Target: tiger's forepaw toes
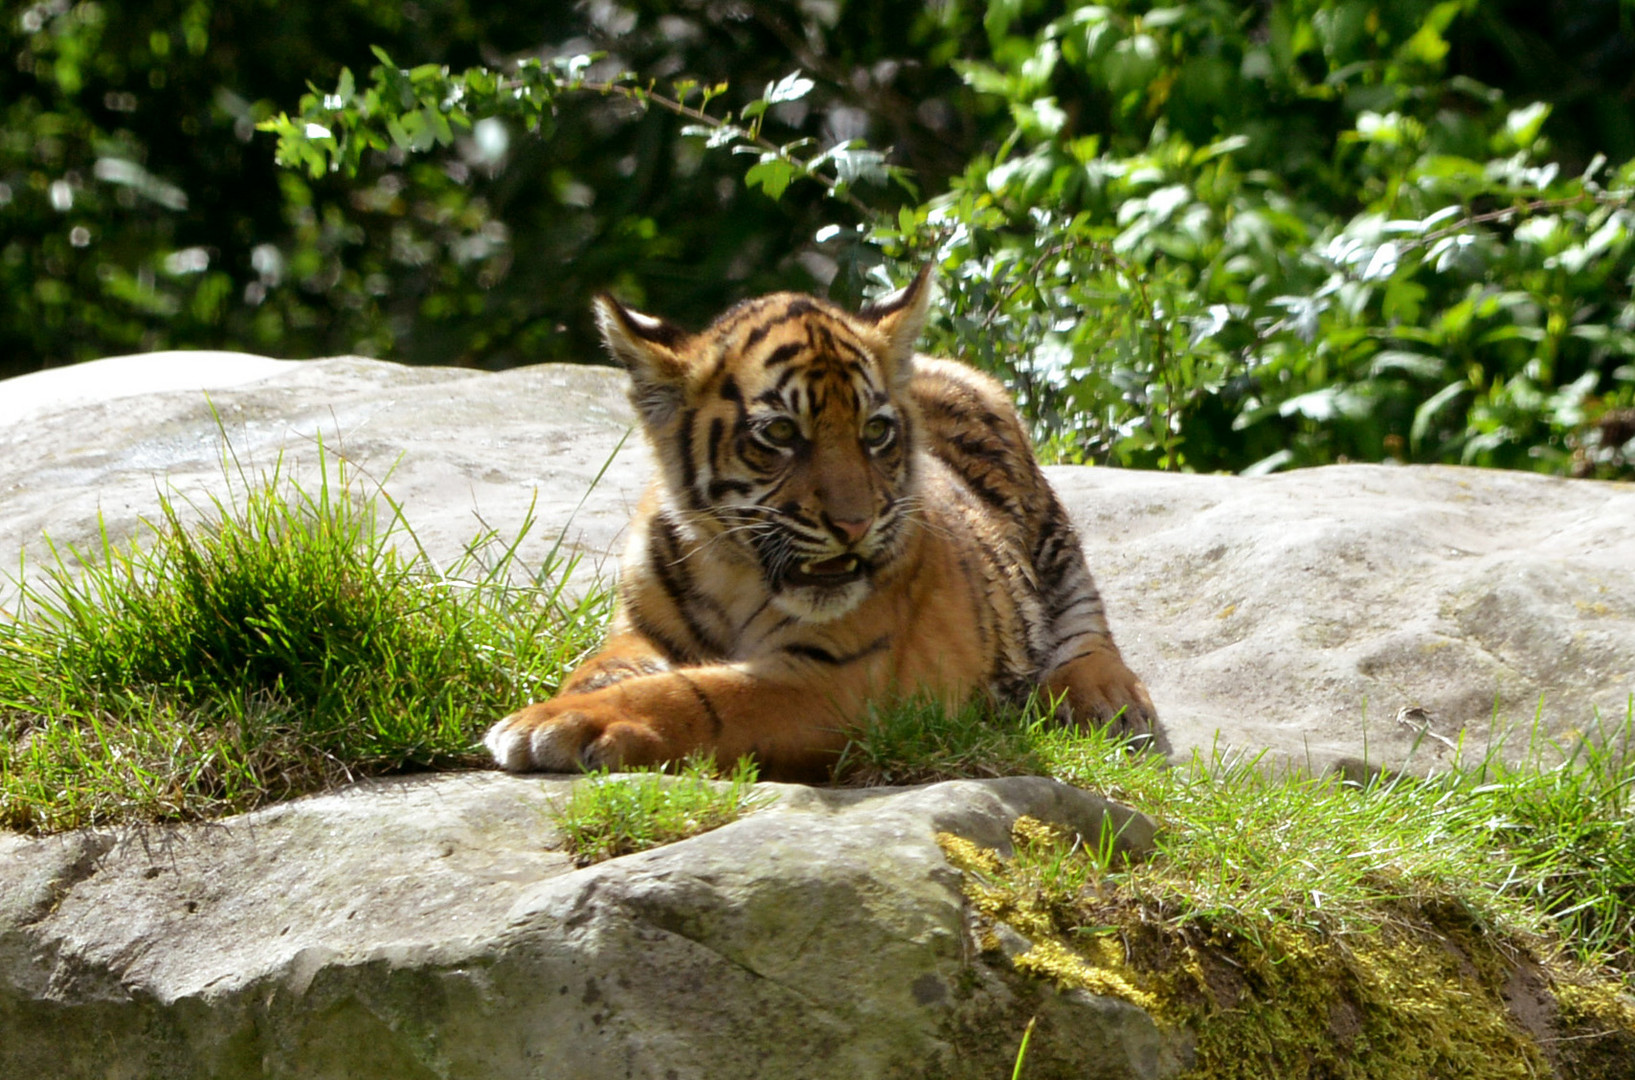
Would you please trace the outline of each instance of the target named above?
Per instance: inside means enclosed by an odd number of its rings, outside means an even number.
[[[655,764],[667,759],[662,740],[645,722],[622,715],[617,709],[588,695],[570,695],[550,701],[531,705],[496,722],[483,739],[498,766],[507,771],[573,772],[583,770]]]
[[[1138,677],[1115,656],[1102,655],[1089,658],[1075,669],[1064,687],[1067,719],[1079,724],[1108,727],[1117,735],[1128,740],[1133,747],[1169,754],[1170,745],[1147,689]]]
[[[1155,751],[1167,757],[1171,749],[1165,730],[1143,684],[1134,678],[1123,694],[1113,697],[1123,705],[1115,718],[1116,729],[1120,735],[1128,739],[1134,748]]]
[[[521,772],[533,768],[529,744],[529,734],[513,724],[517,714],[513,714],[494,724],[484,736],[483,743],[493,756],[496,765],[507,772]]]
[[[543,771],[550,772],[568,772],[595,765],[584,760],[581,750],[598,733],[586,730],[585,718],[573,712],[558,712],[543,705],[534,705],[509,715],[492,726],[484,738],[484,744],[493,755],[497,766],[509,772]]]

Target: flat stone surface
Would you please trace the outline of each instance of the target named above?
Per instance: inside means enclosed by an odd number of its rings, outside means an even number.
[[[1173,1075],[1188,1062],[1188,1043],[1130,1004],[1077,992],[1066,995],[979,961],[958,872],[948,865],[935,838],[944,830],[1008,852],[1009,825],[1022,813],[1097,836],[1107,814],[1136,849],[1151,845],[1152,824],[1091,795],[1042,778],[960,781],[913,789],[829,790],[763,785],[772,804],[714,833],[580,870],[560,851],[551,812],[570,780],[473,772],[370,782],[209,825],[0,840],[8,885],[0,930],[0,1077],[238,1077],[362,1080],[413,1077],[647,1078],[999,1076],[1029,1016],[1041,1017],[1028,1075],[1145,1078]],[[11,881],[32,882],[33,893],[17,903]]]
[[[1228,748],[1321,765],[1362,761],[1423,770],[1445,766],[1457,755],[1449,743],[1464,740],[1466,759],[1480,759],[1493,738],[1508,738],[1507,755],[1525,752],[1536,717],[1543,736],[1560,740],[1628,721],[1635,684],[1635,486],[1463,468],[1347,465],[1254,477],[1164,475],[1105,469],[1047,469],[1082,530],[1121,645],[1134,669],[1144,674],[1179,749]],[[1425,709],[1432,737],[1396,719],[1404,707]]]
[[[1318,768],[1360,761],[1425,770],[1447,764],[1461,738],[1472,755],[1488,747],[1495,716],[1519,753],[1537,714],[1543,734],[1558,738],[1628,718],[1635,666],[1635,486],[1459,468],[1346,465],[1246,479],[1061,466],[1047,470],[1079,525],[1123,652],[1150,687],[1178,752],[1259,752]],[[364,486],[382,480],[431,556],[446,566],[486,527],[513,536],[533,503],[537,523],[519,553],[535,563],[558,542],[581,558],[580,579],[614,573],[625,527],[651,463],[624,397],[624,374],[606,367],[547,365],[495,374],[352,359],[288,362],[224,353],[167,353],[110,360],[6,380],[0,401],[28,403],[26,413],[0,435],[0,556],[11,567],[25,550],[31,578],[48,556],[41,534],[85,552],[100,544],[99,520],[115,540],[137,534],[165,489],[200,506],[228,493],[236,469],[254,475],[279,461],[309,484],[317,479],[317,440],[348,458]],[[1396,721],[1401,708],[1424,708],[1418,727]],[[15,586],[2,585],[0,607],[15,605]]]

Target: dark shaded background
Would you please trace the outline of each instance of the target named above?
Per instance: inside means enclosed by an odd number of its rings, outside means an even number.
[[[836,268],[810,241],[822,224],[855,222],[854,212],[798,184],[776,203],[741,183],[746,160],[703,150],[674,117],[603,98],[581,98],[560,110],[556,135],[545,142],[512,130],[503,156],[473,138],[426,157],[378,156],[358,178],[312,181],[273,165],[273,139],[253,125],[314,88],[332,87],[343,65],[366,73],[378,44],[402,64],[501,65],[512,57],[601,51],[664,86],[680,77],[730,82],[729,105],[753,99],[767,83],[800,68],[818,81],[811,97],[779,111],[779,139],[863,136],[912,170],[922,199],[936,193],[1007,130],[1003,105],[969,90],[950,61],[989,53],[983,19],[1001,7],[1021,25],[1040,25],[1062,8],[1029,0],[914,2],[840,0],[802,5],[764,0],[625,0],[411,3],[380,0],[115,0],[10,7],[0,38],[0,375],[119,353],[175,347],[228,347],[287,357],[359,353],[410,362],[496,367],[600,357],[586,312],[590,295],[607,288],[686,323],[700,323],[734,299],[779,287],[825,290]],[[1618,163],[1635,155],[1635,50],[1630,5],[1613,0],[1545,2],[1473,2],[1451,31],[1448,69],[1502,89],[1510,100],[1555,103],[1547,131],[1567,170],[1601,152]],[[1295,194],[1320,201],[1327,189],[1320,169],[1301,172],[1300,146],[1330,142],[1349,116],[1337,106],[1223,100],[1160,120],[1199,128],[1198,141],[1252,120],[1271,129]],[[1083,82],[1056,87],[1078,128],[1139,143],[1154,120],[1122,113],[1107,87]],[[1319,0],[1302,3],[1216,3],[1223,25],[1253,41],[1274,18],[1322,18],[1359,4]],[[1433,6],[1420,0],[1383,0],[1369,17],[1410,26]],[[863,194],[885,214],[910,194],[881,186]],[[1232,33],[1218,43],[1231,64]]]

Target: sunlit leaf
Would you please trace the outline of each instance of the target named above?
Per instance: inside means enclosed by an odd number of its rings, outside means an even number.
[[[762,99],[770,104],[799,100],[809,94],[816,84],[797,70],[767,87]]]
[[[1454,402],[1461,394],[1470,389],[1467,383],[1460,380],[1447,385],[1418,406],[1415,411],[1410,431],[1410,446],[1418,453],[1431,426],[1438,414]]]

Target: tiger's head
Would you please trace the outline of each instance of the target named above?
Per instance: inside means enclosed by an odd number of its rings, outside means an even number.
[[[662,468],[664,510],[698,540],[730,546],[757,566],[777,608],[810,622],[831,620],[855,608],[901,555],[917,509],[914,447],[918,417],[910,395],[914,346],[924,323],[931,291],[927,267],[911,284],[854,314],[811,296],[779,293],[738,304],[697,334],[626,308],[605,294],[595,302],[599,326],[611,353],[632,375],[631,398]]]

